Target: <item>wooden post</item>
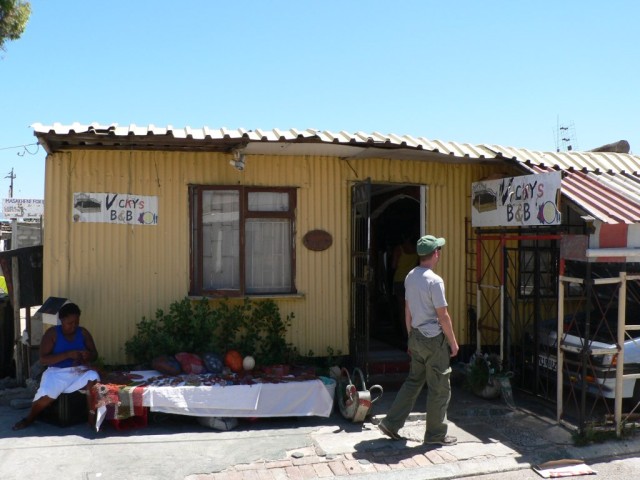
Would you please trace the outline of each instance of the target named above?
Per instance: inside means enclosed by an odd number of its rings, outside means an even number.
[[[23,385],[25,382],[23,366],[23,350],[21,340],[22,332],[20,314],[20,291],[19,268],[19,259],[17,255],[12,257],[12,273],[13,295],[12,302],[13,306],[14,318],[15,353],[16,373],[16,381],[18,385]]]

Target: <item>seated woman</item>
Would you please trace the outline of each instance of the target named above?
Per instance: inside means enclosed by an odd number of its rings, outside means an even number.
[[[61,324],[47,330],[42,338],[40,346],[40,362],[48,368],[44,371],[39,388],[34,398],[29,415],[13,425],[13,430],[19,430],[28,427],[44,409],[54,402],[61,393],[71,393],[85,388],[89,392],[91,387],[99,378],[99,374],[89,366],[91,361],[95,361],[98,355],[94,341],[90,333],[84,328],[79,326],[81,312],[78,306],[72,302],[62,306],[59,312],[59,316]]]

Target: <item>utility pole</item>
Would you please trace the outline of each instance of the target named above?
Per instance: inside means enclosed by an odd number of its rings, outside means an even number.
[[[6,174],[5,178],[10,178],[10,185],[9,194],[9,198],[13,198],[13,181],[16,177],[15,173],[14,175],[14,170],[13,167],[11,171],[7,176]]]

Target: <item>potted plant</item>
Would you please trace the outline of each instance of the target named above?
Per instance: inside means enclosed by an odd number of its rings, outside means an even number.
[[[501,359],[497,354],[477,353],[472,356],[466,368],[466,382],[471,391],[482,398],[491,399],[499,397],[505,381],[508,382],[512,372],[505,371]]]

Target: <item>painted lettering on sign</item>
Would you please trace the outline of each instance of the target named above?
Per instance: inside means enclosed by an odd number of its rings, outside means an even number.
[[[3,214],[4,218],[13,219],[37,219],[43,216],[44,212],[44,200],[40,199],[30,199],[6,198],[3,201]]]
[[[542,174],[513,177],[477,182],[472,185],[472,227],[492,226],[556,225],[560,223],[560,215],[557,205],[561,182],[561,172],[552,172]]]
[[[91,222],[142,225],[158,225],[158,204],[157,197],[115,193],[74,193],[73,222]]]

